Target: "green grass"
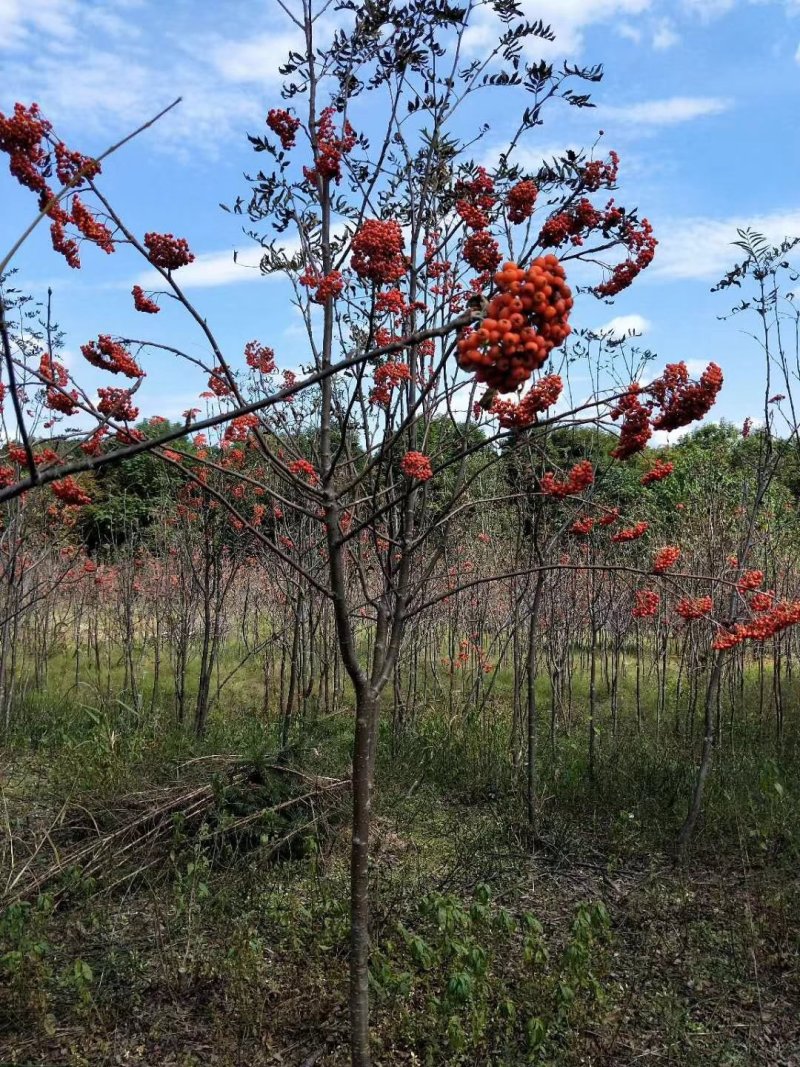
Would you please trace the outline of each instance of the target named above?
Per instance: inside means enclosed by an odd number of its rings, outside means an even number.
[[[657,733],[655,692],[646,685],[638,731],[631,670],[622,685],[618,737],[611,736],[608,695],[601,687],[595,780],[587,775],[586,677],[575,675],[569,734],[561,720],[552,747],[549,736],[549,685],[540,680],[539,822],[533,846],[523,809],[524,769],[512,758],[511,675],[504,671],[484,708],[455,699],[452,717],[430,703],[394,731],[389,704],[382,719],[373,849],[374,1025],[377,1063],[496,1064],[787,1064],[800,1046],[800,894],[795,876],[800,848],[800,769],[793,732],[777,747],[771,725],[758,721],[756,674],[744,679],[749,712],[729,725],[728,710],[691,866],[675,868],[668,852],[686,808],[698,746],[673,732],[673,692]],[[47,893],[0,918],[0,1061],[76,1064],[173,1062],[179,1064],[299,1063],[322,1049],[319,1067],[346,1064],[348,836],[343,821],[326,820],[289,851],[271,857],[257,839],[220,850],[207,828],[179,833],[158,871],[109,894],[71,871],[70,894],[56,908]],[[202,741],[177,727],[168,686],[154,700],[143,669],[137,702],[121,690],[122,666],[112,663],[110,692],[87,675],[77,687],[67,657],[51,662],[46,691],[27,694],[15,709],[2,763],[4,818],[18,857],[64,807],[102,819],[121,794],[212,773],[200,757],[233,752],[254,763],[279,748],[279,708],[263,716],[259,671],[242,671],[224,692]],[[350,756],[352,709],[346,693],[340,706],[296,720],[291,734],[292,760],[313,774],[346,774]],[[601,905],[610,919],[589,945],[575,942],[575,920]]]

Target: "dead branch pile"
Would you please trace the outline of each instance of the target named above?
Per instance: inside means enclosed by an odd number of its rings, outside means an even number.
[[[248,768],[239,757],[218,757],[226,765],[223,775],[198,784],[169,786],[134,792],[116,799],[114,806],[92,811],[88,805],[67,801],[31,841],[14,840],[11,826],[6,818],[4,853],[11,866],[0,885],[0,910],[17,901],[30,900],[46,890],[57,900],[79,884],[83,892],[113,889],[164,866],[177,841],[197,839],[213,851],[221,842],[239,851],[258,845],[262,859],[273,856],[299,837],[319,833],[351,784],[349,780],[309,775],[295,768],[274,763]]]

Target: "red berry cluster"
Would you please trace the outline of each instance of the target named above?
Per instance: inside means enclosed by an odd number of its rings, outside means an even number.
[[[109,432],[107,425],[100,425],[81,445],[81,450],[86,454],[92,456],[99,455],[102,449],[102,442]]]
[[[462,180],[456,183],[455,193],[457,197],[455,208],[467,227],[474,230],[484,230],[489,224],[490,218],[488,213],[495,204],[494,182],[483,167],[478,167],[475,178],[468,181]]]
[[[661,412],[652,422],[653,429],[670,431],[687,425],[704,417],[713,405],[723,383],[722,371],[717,364],[711,362],[696,383],[690,380],[688,370],[684,361],[676,364],[668,364],[661,378],[652,384],[649,390],[655,401],[661,408]]]
[[[512,391],[525,381],[545,362],[553,348],[563,343],[570,332],[568,317],[574,302],[563,270],[555,256],[545,256],[534,261],[527,271],[512,262],[507,262],[494,278],[499,290],[491,299],[482,323],[462,336],[458,342],[458,361],[463,370],[475,372],[476,379],[504,392]]]
[[[497,241],[488,231],[480,230],[470,235],[464,243],[462,254],[463,259],[475,270],[481,274],[487,274],[497,269],[502,259]]]
[[[96,245],[108,254],[114,253],[113,234],[103,223],[99,221],[83,203],[78,196],[74,195],[71,202],[71,215],[64,218],[64,222],[71,221],[85,238]],[[57,211],[54,207],[53,212]]]
[[[48,192],[47,199],[52,195],[48,189],[43,173],[49,164],[49,151],[42,143],[50,133],[52,128],[51,124],[41,116],[40,109],[35,102],[27,108],[19,102],[15,104],[13,116],[7,116],[0,112],[0,150],[8,155],[10,172],[22,185],[38,193]]]
[[[73,477],[69,476],[62,479],[55,481],[51,484],[51,488],[55,496],[65,504],[70,505],[86,505],[91,503],[91,498],[78,484]]]
[[[25,450],[22,446],[14,444],[8,445],[8,457],[18,465],[22,466],[27,464],[27,455]]]
[[[408,310],[404,295],[399,289],[394,288],[378,294],[376,298],[375,305],[376,312],[386,314],[400,315]]]
[[[99,222],[77,197],[73,196],[70,210],[66,210],[62,203],[49,204],[55,195],[47,180],[53,166],[50,149],[52,126],[41,114],[38,105],[34,103],[27,108],[18,102],[11,117],[0,112],[0,150],[8,155],[10,172],[22,185],[37,193],[40,211],[47,207],[47,214],[51,221],[51,239],[54,250],[63,255],[71,267],[78,269],[80,262],[77,240],[66,236],[66,225],[73,224],[83,236],[108,252],[114,251],[112,235],[105,225]],[[54,148],[56,174],[62,184],[79,187],[83,180],[90,179],[100,172],[100,163],[71,150],[58,141]]]
[[[587,516],[575,521],[570,528],[570,531],[577,536],[588,536],[592,531],[596,523],[595,517]]]
[[[774,593],[770,591],[758,591],[753,594],[749,601],[749,605],[752,611],[756,613],[761,613],[768,610],[772,607],[774,599]]]
[[[330,299],[336,299],[342,292],[344,288],[344,280],[342,274],[338,271],[334,270],[323,276],[312,268],[308,268],[298,278],[299,283],[314,291],[311,297],[312,302],[323,305]]]
[[[254,413],[249,413],[235,418],[227,424],[223,439],[226,444],[230,444],[234,442],[245,442],[251,430],[259,426],[259,417]]]
[[[363,279],[372,281],[376,285],[390,284],[399,280],[406,272],[408,265],[406,257],[403,255],[404,239],[401,227],[397,221],[371,219],[365,221],[353,238],[351,247],[352,251],[351,265],[356,274]]]
[[[584,460],[573,466],[565,480],[559,481],[552,472],[546,472],[542,477],[540,483],[540,491],[544,494],[560,499],[569,496],[579,494],[591,486],[594,482],[594,470],[589,460]]]
[[[652,435],[654,429],[669,431],[679,428],[703,417],[713,405],[723,382],[722,372],[715,362],[710,363],[697,382],[691,382],[686,364],[682,362],[675,364],[668,364],[662,376],[650,384],[646,390],[653,398],[643,402],[641,398],[645,390],[637,383],[633,383],[611,411],[609,416],[614,420],[623,419],[618,445],[610,452],[613,458],[625,459],[643,449]],[[673,464],[659,462],[641,479],[643,485],[661,478],[672,472]],[[660,413],[653,417],[654,407],[660,407]],[[668,466],[669,472],[663,473]]]
[[[607,161],[598,160],[589,162],[584,166],[580,175],[580,185],[589,192],[595,192],[602,187],[611,188],[616,184],[619,166],[619,157],[618,152],[611,150]]]
[[[651,469],[643,475],[640,481],[641,485],[646,486],[665,479],[671,475],[674,471],[674,463],[667,461],[663,461],[659,459]]]
[[[270,109],[266,121],[268,128],[279,137],[283,150],[288,150],[294,147],[296,134],[301,124],[299,119],[293,116],[285,109]]]
[[[151,263],[164,270],[171,271],[187,265],[194,261],[194,256],[189,249],[188,242],[183,238],[177,238],[170,234],[160,234],[153,232],[147,232],[144,237],[144,243],[148,251],[148,257]]]
[[[654,574],[663,574],[674,566],[677,562],[681,555],[681,551],[679,547],[670,545],[659,550],[655,555],[653,561],[652,570]]]
[[[313,485],[318,483],[319,479],[316,471],[313,465],[310,461],[301,458],[291,462],[288,465],[288,470],[297,477],[303,477],[308,483]]]
[[[84,357],[91,365],[111,373],[120,373],[127,377],[134,378],[140,378],[145,376],[145,372],[141,369],[124,346],[113,341],[109,335],[99,335],[97,342],[93,341],[81,346],[81,351]]]
[[[652,434],[650,422],[651,407],[640,401],[641,388],[638,383],[633,383],[628,390],[620,399],[609,414],[614,421],[622,417],[622,423],[619,442],[611,452],[612,457],[623,460],[644,449]]]
[[[748,639],[759,641],[763,641],[790,626],[800,623],[800,601],[779,602],[774,608],[745,623],[738,624],[730,630],[722,631],[712,643],[712,648],[719,650],[726,650]]]
[[[227,378],[226,372],[222,366],[213,368],[208,380],[208,385],[211,393],[221,398],[227,397],[233,394],[233,390]],[[201,394],[202,397],[208,394]]]
[[[48,408],[70,417],[76,413],[76,404],[80,398],[76,390],[66,391],[66,387],[69,382],[69,376],[65,367],[57,361],[48,353],[44,353],[40,360],[39,373],[42,379],[49,384],[46,390],[45,403]]]
[[[601,228],[604,221],[604,215],[592,205],[588,199],[582,198],[572,207],[551,216],[544,224],[539,234],[537,242],[542,248],[559,247],[569,239],[573,245],[581,245],[586,235],[594,229]]]
[[[337,136],[333,119],[336,109],[329,105],[321,114],[317,127],[317,138],[315,162],[315,168],[303,167],[303,173],[307,179],[316,184],[317,178],[332,179],[337,182],[341,179],[341,164],[343,156],[349,153],[357,142],[357,137],[349,121],[345,120],[342,136]]]
[[[0,490],[14,484],[16,478],[15,469],[7,465],[0,465]]]
[[[386,407],[390,403],[392,390],[403,381],[408,381],[411,377],[410,369],[406,364],[397,362],[389,362],[377,368],[373,377],[375,385],[370,394],[370,403],[377,406]]]
[[[617,543],[624,543],[639,539],[649,530],[649,523],[645,521],[641,521],[630,527],[624,528],[611,537],[611,541]]]
[[[635,596],[635,602],[631,612],[632,618],[651,618],[657,615],[660,603],[660,596],[658,592],[650,590],[637,590]]]
[[[133,421],[139,416],[139,410],[132,405],[130,390],[111,387],[106,388],[100,387],[98,391],[99,399],[98,410],[107,417],[122,421]]]
[[[607,527],[616,522],[620,514],[620,507],[614,507],[607,512],[603,516],[598,519],[598,525],[602,527]]]
[[[273,374],[276,368],[275,361],[275,354],[273,350],[267,346],[263,346],[257,341],[254,340],[247,343],[244,350],[245,360],[247,364],[251,369],[259,371],[263,375]]]
[[[132,293],[134,301],[134,306],[136,310],[143,313],[154,314],[158,313],[160,309],[159,305],[146,295],[142,287],[138,285],[134,285],[132,289]]]
[[[711,596],[702,596],[695,598],[685,597],[678,601],[674,611],[686,621],[693,621],[710,615],[713,609],[713,601]]]
[[[538,193],[538,188],[532,180],[522,180],[508,190],[506,197],[507,216],[510,222],[516,224],[526,221],[533,213]]]
[[[592,292],[598,297],[603,298],[612,297],[630,286],[638,274],[652,262],[657,244],[651,225],[647,219],[643,219],[638,223],[628,219],[622,228],[621,237],[623,243],[632,254],[629,258],[616,265],[607,281],[593,288]]]
[[[737,590],[742,594],[756,590],[762,585],[764,578],[763,572],[759,570],[750,570],[743,573],[737,582]]]
[[[420,481],[427,481],[433,476],[433,472],[429,458],[425,455],[417,451],[409,451],[403,457],[400,463],[400,468],[402,472],[406,477]]]
[[[556,403],[563,389],[563,381],[559,375],[551,374],[542,378],[532,386],[519,403],[499,398],[495,398],[489,413],[498,418],[499,425],[503,428],[524,429],[535,423],[538,415]]]

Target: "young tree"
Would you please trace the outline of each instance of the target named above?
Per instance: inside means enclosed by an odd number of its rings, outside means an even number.
[[[272,164],[252,177],[250,195],[235,203],[264,249],[262,272],[281,275],[303,320],[308,350],[300,372],[279,372],[269,336],[246,345],[242,364],[225,353],[180,286],[179,271],[193,259],[186,241],[167,234],[133,234],[98,185],[99,162],[66,149],[34,105],[0,117],[0,149],[10,156],[12,174],[36,193],[57,250],[77,267],[81,241],[111,251],[124,243],[150,261],[175,302],[202,332],[209,354],[203,359],[157,342],[104,335],[81,346],[87,363],[134,385],[100,388],[94,399],[48,348],[19,346],[3,296],[2,332],[5,384],[17,425],[0,469],[0,503],[46,484],[66,506],[83,506],[91,500],[80,474],[149,451],[180,471],[207,506],[212,502],[293,572],[297,588],[331,604],[341,661],[351,682],[354,704],[350,1009],[353,1064],[369,1065],[369,838],[381,699],[393,677],[407,629],[424,610],[460,589],[516,576],[533,576],[531,608],[537,614],[544,570],[560,567],[538,549],[477,580],[450,572],[447,547],[468,516],[510,496],[492,473],[503,457],[499,444],[523,445],[543,461],[541,473],[524,491],[534,512],[554,502],[572,501],[593,510],[594,463],[582,458],[563,471],[549,470],[545,448],[552,429],[616,420],[622,427],[610,463],[642,450],[655,428],[675,429],[705,415],[721,387],[721,373],[713,363],[697,383],[676,363],[652,384],[602,390],[578,406],[560,403],[564,383],[551,360],[569,336],[573,296],[566,277],[576,259],[595,266],[599,275],[589,294],[604,300],[628,286],[653,257],[656,243],[648,222],[607,198],[617,179],[619,158],[571,154],[531,172],[514,161],[553,106],[588,106],[583,84],[599,81],[600,68],[557,67],[528,58],[553,35],[542,22],[528,22],[513,0],[455,7],[443,0],[342,2],[332,31],[329,3],[283,7],[305,42],[283,67],[285,107],[273,107],[252,146]],[[135,426],[134,395],[150,351],[186,360],[206,378],[215,413],[161,433],[143,435]],[[495,162],[476,163],[472,152],[488,127],[475,131],[469,120],[486,93],[489,107],[521,107],[517,127]],[[38,389],[53,423],[76,417],[80,428],[61,432],[58,449],[42,450],[26,428],[23,397]],[[472,59],[467,31],[478,18],[498,27],[496,42]],[[134,305],[145,315],[161,314],[160,294],[133,287]],[[528,657],[530,685],[536,682],[536,630],[532,628]],[[46,181],[51,162],[64,188],[54,193]],[[527,747],[532,775],[537,744],[529,726]],[[636,527],[614,535],[621,542],[638,537]],[[168,447],[193,434],[194,448]],[[536,719],[535,698],[529,694],[529,723]],[[276,522],[261,522],[268,505]]]

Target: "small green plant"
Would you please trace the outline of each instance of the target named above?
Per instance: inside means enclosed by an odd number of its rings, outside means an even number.
[[[602,1003],[600,977],[610,921],[603,904],[581,904],[575,912],[567,944],[558,952],[548,946],[542,925],[530,912],[517,916],[493,902],[489,887],[479,883],[469,903],[453,895],[428,894],[419,901],[410,923],[398,923],[375,957],[370,980],[383,1009],[396,1017],[396,1032],[429,1065],[483,1062],[498,1064],[557,1062],[557,1049],[589,1022]]]
[[[46,937],[47,923],[53,908],[52,897],[41,894],[34,905],[25,901],[12,903],[0,915],[0,975],[10,994],[11,1007],[22,1013],[29,1013],[41,1019],[45,1015],[48,1001],[48,984],[52,975],[50,963],[51,946]]]

